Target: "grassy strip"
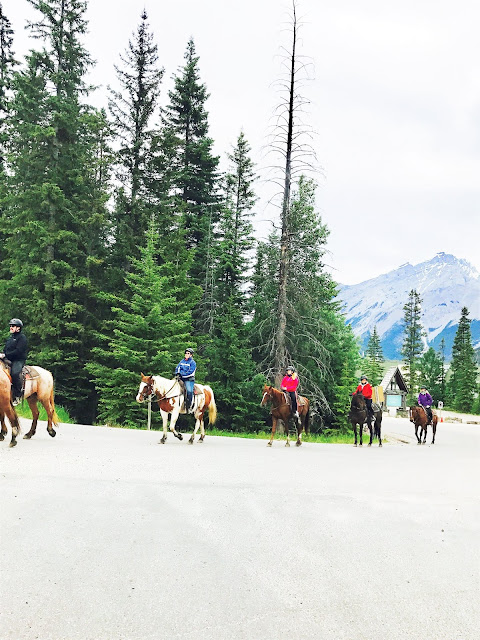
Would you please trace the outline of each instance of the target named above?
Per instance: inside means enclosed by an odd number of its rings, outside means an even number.
[[[302,442],[323,443],[353,444],[354,439],[353,432],[340,433],[334,432],[323,434],[316,434],[302,435]],[[228,437],[234,437],[252,439],[270,440],[271,431],[265,432],[252,433],[246,432],[234,432],[212,428],[206,428],[206,435]],[[286,440],[285,435],[277,435],[276,433],[274,440]],[[295,437],[290,439],[295,441]]]
[[[76,422],[69,415],[67,410],[60,406],[56,406],[56,411],[59,418],[59,423],[68,423],[72,424]],[[32,415],[29,407],[27,402],[24,400],[21,404],[16,407],[16,409],[18,416],[28,419],[32,419]],[[40,410],[39,420],[47,420],[47,414],[44,408],[41,404],[38,404],[39,412]]]

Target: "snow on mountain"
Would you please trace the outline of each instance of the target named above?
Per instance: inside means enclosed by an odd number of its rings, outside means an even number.
[[[451,349],[463,306],[467,306],[470,313],[472,336],[475,347],[480,345],[480,275],[476,269],[466,261],[442,252],[437,254],[433,259],[413,266],[407,263],[395,270],[358,284],[349,286],[341,286],[338,298],[343,302],[347,323],[351,325],[356,335],[360,337],[365,345],[375,325],[380,336],[385,357],[390,358],[399,358],[403,337],[403,307],[407,301],[409,292],[414,289],[420,294],[422,301],[422,320],[426,335],[426,346],[438,347],[442,338],[445,338],[447,355],[451,354]]]

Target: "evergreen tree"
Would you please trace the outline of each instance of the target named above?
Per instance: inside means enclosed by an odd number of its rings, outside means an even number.
[[[379,385],[383,377],[384,369],[384,357],[380,338],[378,334],[376,324],[369,338],[365,354],[363,366],[363,372],[367,375],[372,386],[376,386]]]
[[[134,402],[141,372],[168,377],[173,376],[174,368],[187,346],[194,346],[192,335],[192,310],[199,297],[199,290],[191,285],[188,278],[191,256],[178,242],[178,263],[165,262],[158,227],[153,217],[148,228],[146,246],[140,249],[140,258],[130,258],[131,270],[125,274],[125,286],[122,295],[111,294],[106,296],[111,306],[111,320],[105,324],[106,332],[99,336],[100,347],[93,348],[94,361],[88,364],[87,368],[93,379],[99,396],[99,420],[109,423],[138,427],[145,423],[145,409]]]
[[[116,165],[116,176],[120,184],[115,196],[112,254],[112,263],[115,270],[112,285],[115,291],[122,285],[124,271],[129,269],[129,257],[139,257],[139,250],[145,243],[145,235],[152,209],[150,167],[154,133],[151,127],[151,122],[158,100],[160,86],[164,71],[158,68],[158,53],[147,20],[147,13],[143,11],[140,23],[133,37],[129,42],[127,51],[121,58],[122,66],[115,66],[120,91],[110,89],[109,109],[112,116],[116,142],[119,146]]]
[[[290,255],[288,259],[291,267],[287,296],[285,343],[289,359],[298,367],[302,387],[301,392],[310,397],[316,409],[331,421],[333,414],[332,409],[338,400],[337,393],[342,395],[342,407],[347,402],[346,387],[354,384],[356,366],[358,362],[358,348],[350,327],[346,327],[339,305],[334,300],[337,290],[323,263],[328,232],[315,209],[315,182],[302,177],[297,192],[293,195],[290,215],[291,225]],[[259,244],[253,280],[251,336],[255,358],[261,371],[272,381],[276,376],[275,353],[276,313],[278,298],[278,234],[273,231],[267,242]]]
[[[174,89],[168,93],[170,101],[164,111],[164,125],[159,143],[165,157],[170,159],[170,168],[167,178],[176,201],[175,208],[183,213],[187,245],[195,250],[195,257],[191,273],[194,283],[206,289],[209,285],[207,265],[212,251],[213,227],[219,220],[219,199],[217,193],[218,174],[217,169],[219,159],[212,154],[213,141],[208,135],[208,114],[204,107],[208,96],[205,84],[201,84],[198,64],[199,58],[196,53],[192,38],[188,43],[185,55],[185,64],[174,79]]]
[[[450,388],[453,399],[453,406],[456,410],[468,412],[472,410],[476,394],[478,390],[478,381],[477,383],[478,372],[472,340],[470,325],[471,321],[468,317],[469,313],[468,308],[462,307],[461,316],[456,334],[453,343],[451,369]]]
[[[422,300],[416,290],[412,289],[409,294],[408,301],[403,307],[404,313],[404,340],[401,351],[405,364],[406,372],[405,376],[409,391],[410,400],[412,401],[418,391],[418,380],[419,358],[423,351],[423,343],[422,339],[424,335],[421,320],[421,306]]]
[[[8,196],[5,201],[5,266],[8,272],[0,283],[1,310],[4,315],[24,318],[31,345],[30,360],[51,370],[56,380],[57,398],[80,420],[93,420],[95,407],[94,389],[85,375],[84,364],[90,357],[99,310],[96,296],[101,285],[95,278],[102,277],[107,233],[105,180],[99,178],[98,135],[104,128],[104,117],[85,104],[83,98],[88,92],[83,78],[92,62],[81,41],[87,27],[85,19],[86,3],[78,0],[28,0],[40,13],[40,20],[30,25],[34,37],[43,43],[43,49],[28,54],[25,68],[14,74],[8,133],[9,169],[7,182]]]
[[[440,343],[439,351],[437,355],[441,363],[441,368],[439,386],[439,399],[445,403],[447,402],[446,376],[446,347],[445,340],[443,337]]]
[[[441,387],[442,371],[442,362],[440,358],[433,348],[431,346],[422,356],[419,361],[419,366],[420,384],[425,385],[435,402],[443,399]]]

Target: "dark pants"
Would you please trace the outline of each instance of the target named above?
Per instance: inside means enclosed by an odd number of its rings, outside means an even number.
[[[365,398],[367,409],[367,413],[373,418],[375,417],[372,405],[372,399],[370,398]]]
[[[423,407],[427,414],[428,421],[432,423],[433,415],[431,407]]]
[[[297,401],[296,392],[294,391],[290,391],[288,392],[291,400],[291,405],[292,411],[294,414],[297,410]]]
[[[188,412],[192,405],[193,400],[194,386],[194,380],[183,380],[185,386],[186,392],[186,409]]]
[[[22,369],[25,363],[25,360],[17,360],[12,362],[11,366],[12,388],[12,395],[15,399],[22,395],[22,379],[21,375]]]

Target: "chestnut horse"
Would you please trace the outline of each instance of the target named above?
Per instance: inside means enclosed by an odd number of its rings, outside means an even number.
[[[271,446],[275,435],[278,420],[281,420],[285,426],[286,436],[286,446],[290,446],[289,435],[289,419],[293,416],[290,404],[288,404],[285,394],[272,386],[264,385],[261,406],[264,406],[268,401],[272,401],[271,417],[272,415],[272,430],[270,439],[266,446]],[[309,401],[306,397],[298,396],[298,407],[299,419],[295,418],[295,422],[297,434],[296,447],[302,444],[301,438],[302,430],[308,433],[309,425]]]
[[[139,404],[152,395],[156,397],[162,418],[163,424],[163,436],[158,443],[165,444],[167,437],[167,430],[168,416],[171,415],[170,428],[176,438],[183,440],[182,434],[176,431],[175,426],[180,413],[185,414],[184,392],[176,379],[171,380],[158,376],[145,376],[142,372],[141,380],[136,399]],[[203,442],[205,437],[204,420],[204,413],[208,408],[209,424],[213,425],[216,421],[217,411],[213,390],[207,385],[195,384],[194,403],[195,428],[188,444],[193,444],[195,435],[200,427],[201,434],[198,442]]]
[[[11,403],[11,380],[9,375],[4,369],[0,367],[0,421],[1,425],[0,436],[0,441],[4,440],[7,433],[7,428],[5,422],[5,416],[7,417],[11,425],[12,431],[12,438],[9,446],[14,447],[17,443],[16,438],[20,431],[20,424],[15,410]]]
[[[417,444],[422,444],[422,433],[423,435],[423,444],[425,444],[427,435],[427,427],[429,423],[428,417],[425,409],[420,406],[412,406],[409,411],[410,415],[410,421],[415,425],[415,435],[417,439]],[[432,410],[432,422],[431,422],[433,433],[433,437],[431,445],[435,443],[435,439],[438,417]],[[420,436],[419,438],[418,431],[419,426],[420,428]]]
[[[32,424],[30,430],[24,435],[24,439],[29,439],[35,435],[39,416],[38,401],[42,404],[47,414],[47,431],[51,437],[55,437],[56,433],[52,425],[58,426],[59,420],[55,410],[54,399],[54,382],[52,374],[47,370],[38,366],[27,366],[25,380],[24,397],[27,401],[32,414]],[[0,361],[4,370],[8,372],[6,365],[3,361]]]
[[[355,393],[352,395],[350,411],[348,417],[354,432],[354,446],[357,446],[357,424],[359,427],[359,445],[363,447],[363,425],[367,424],[370,434],[370,440],[368,446],[372,446],[373,434],[379,439],[379,447],[382,447],[381,431],[382,415],[381,408],[374,404],[372,406],[374,413],[374,430],[372,427],[372,420],[368,413],[365,398],[362,393]]]

